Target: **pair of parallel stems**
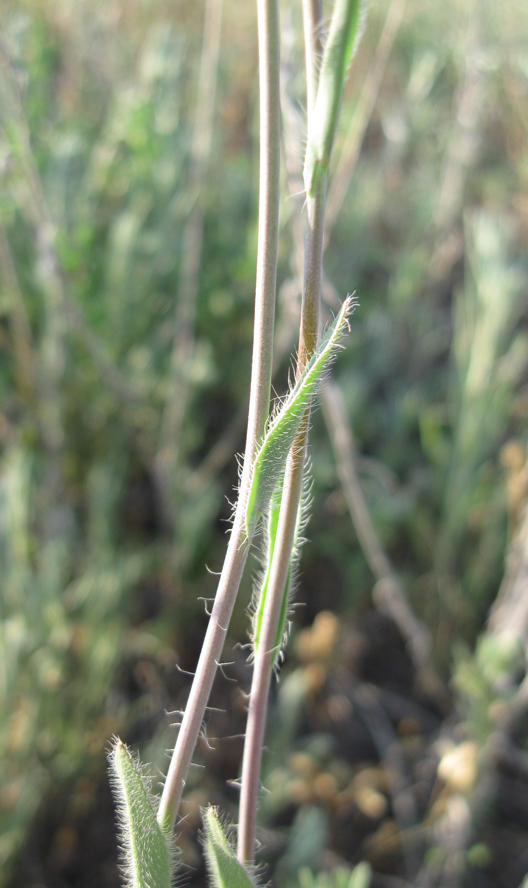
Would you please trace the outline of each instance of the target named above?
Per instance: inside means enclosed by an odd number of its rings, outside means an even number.
[[[186,777],[199,734],[250,546],[245,529],[244,512],[255,454],[264,434],[269,414],[272,372],[279,217],[280,169],[280,53],[278,9],[276,0],[257,0],[259,57],[260,123],[260,180],[255,315],[250,400],[246,446],[238,501],[225,560],[195,676],[168,771],[158,811],[158,821],[165,827],[173,827],[179,808]],[[291,449],[286,466],[277,537],[259,643],[255,657],[243,761],[238,839],[238,857],[243,862],[252,862],[254,856],[257,801],[270,680],[276,655],[276,634],[294,539],[301,489],[309,423],[307,412]],[[318,341],[321,291],[326,177],[320,176],[312,195],[307,196],[303,292],[297,370],[297,377],[315,350]],[[303,0],[308,116],[313,108],[316,87],[317,33],[320,17],[319,0]]]

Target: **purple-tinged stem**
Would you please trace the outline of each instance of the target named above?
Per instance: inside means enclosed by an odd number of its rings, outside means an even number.
[[[250,401],[246,447],[239,496],[227,552],[204,642],[182,722],[165,782],[158,813],[158,821],[163,825],[172,827],[177,816],[186,777],[201,727],[249,549],[244,527],[244,512],[252,465],[257,446],[264,433],[270,403],[275,305],[280,179],[280,105],[279,70],[280,60],[277,0],[257,0],[259,57],[260,123],[260,162],[259,223],[253,352]]]

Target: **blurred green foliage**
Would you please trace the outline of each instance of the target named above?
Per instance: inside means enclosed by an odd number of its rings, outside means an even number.
[[[352,872],[344,868],[340,869],[336,869],[333,873],[322,873],[315,877],[309,870],[305,869],[300,870],[299,875],[299,888],[369,888],[370,880],[370,871],[368,865],[364,864],[358,864]]]

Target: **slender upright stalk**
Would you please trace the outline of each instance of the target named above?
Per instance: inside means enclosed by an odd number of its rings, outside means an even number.
[[[165,783],[158,813],[158,821],[164,826],[173,825],[178,811],[185,780],[199,734],[224,641],[249,549],[244,523],[244,510],[256,448],[263,435],[269,412],[271,385],[276,279],[279,204],[280,152],[279,34],[277,0],[257,0],[259,44],[260,145],[259,225],[255,309],[254,341],[247,439],[239,496],[227,552],[204,643]]]
[[[305,236],[303,292],[297,370],[297,379],[316,349],[319,333],[326,187],[327,175],[346,71],[354,45],[358,19],[358,0],[336,0],[330,29],[322,60],[320,77],[316,75],[315,36],[319,24],[314,15],[316,4],[307,0],[303,4],[308,92],[308,140],[303,177],[305,182],[307,219]],[[288,455],[281,500],[278,525],[254,665],[243,759],[238,838],[238,859],[245,864],[254,860],[257,806],[263,745],[270,680],[276,657],[277,633],[291,560],[301,494],[310,415],[308,409]]]
[[[359,156],[365,134],[375,106],[389,57],[404,14],[407,0],[391,0],[382,32],[372,61],[364,81],[355,112],[347,131],[329,191],[327,203],[325,229],[325,246],[328,241],[347,194]]]
[[[271,674],[276,657],[276,638],[285,587],[288,575],[302,485],[302,468],[304,463],[306,431],[309,422],[305,422],[294,445],[287,466],[273,561],[261,627],[259,643],[256,653],[249,702],[249,708],[242,768],[241,796],[239,814],[238,843],[238,859],[244,863],[251,863],[254,858],[258,797],[263,744]]]
[[[309,115],[315,104],[317,89],[318,68],[320,63],[321,47],[319,36],[319,30],[322,14],[322,5],[321,0],[302,0],[303,12],[303,31],[305,51],[306,92],[307,106],[307,111]]]
[[[243,862],[251,862],[254,856],[257,802],[259,788],[261,761],[271,674],[276,656],[276,637],[290,562],[301,492],[309,424],[308,410],[295,440],[287,462],[273,562],[262,621],[259,644],[256,652],[251,690],[243,760],[238,840],[238,858]],[[305,243],[304,279],[297,371],[297,378],[316,348],[319,332],[320,299],[322,276],[322,258],[324,223],[325,179],[320,177],[315,196],[307,198],[307,217]]]

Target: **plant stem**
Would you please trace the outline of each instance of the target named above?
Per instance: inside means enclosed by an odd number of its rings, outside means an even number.
[[[405,12],[406,0],[391,0],[382,32],[372,61],[363,84],[356,108],[347,132],[328,194],[325,228],[325,245],[329,242],[330,235],[348,192],[364,139],[365,134],[375,106],[390,54]]]
[[[7,296],[7,303],[12,326],[12,336],[15,376],[18,392],[23,398],[31,403],[35,396],[36,384],[36,359],[35,350],[27,308],[24,300],[10,248],[4,229],[0,224],[0,269],[2,273],[2,284]]]
[[[276,0],[257,0],[259,57],[260,121],[260,162],[259,223],[253,352],[250,400],[246,446],[239,496],[227,552],[206,635],[164,787],[157,818],[162,825],[173,826],[178,810],[185,780],[198,737],[248,553],[250,541],[246,537],[244,525],[245,505],[255,451],[264,431],[269,412],[271,385],[275,304],[280,178],[280,121],[278,9]]]
[[[238,857],[241,862],[252,862],[254,857],[257,803],[260,780],[260,773],[270,681],[276,657],[276,638],[290,562],[301,492],[309,425],[309,410],[291,448],[286,468],[276,543],[253,672],[243,759],[238,841]],[[307,198],[307,220],[305,242],[304,282],[297,370],[297,378],[315,350],[318,338],[322,273],[322,256],[324,227],[325,179],[320,177],[314,196]]]
[[[318,30],[322,15],[322,5],[321,0],[302,0],[303,12],[303,31],[305,50],[306,96],[307,110],[308,114],[312,111],[315,103],[317,88],[318,67],[320,62],[321,52],[321,47]]]
[[[329,32],[321,63],[321,73],[317,79],[315,45],[318,25],[316,0],[304,0],[303,6],[308,94],[308,138],[303,175],[306,192],[307,219],[304,249],[304,279],[297,370],[297,379],[316,348],[318,339],[322,280],[326,183],[346,72],[356,41],[359,12],[359,0],[336,0]],[[242,784],[239,823],[238,856],[241,862],[252,862],[254,857],[257,806],[263,743],[271,673],[276,659],[277,632],[291,559],[301,493],[310,415],[308,407],[290,451],[286,465],[279,518],[255,658],[242,767]]]
[[[244,863],[252,863],[254,858],[258,795],[260,780],[260,772],[271,674],[276,657],[275,645],[285,586],[288,576],[302,482],[302,468],[304,461],[305,449],[299,439],[301,449],[297,450],[295,462],[289,457],[285,478],[276,542],[265,607],[263,614],[259,643],[256,653],[249,702],[249,707],[243,760],[238,835],[238,859]],[[303,428],[298,437],[305,437]],[[292,453],[297,449],[294,442]]]

